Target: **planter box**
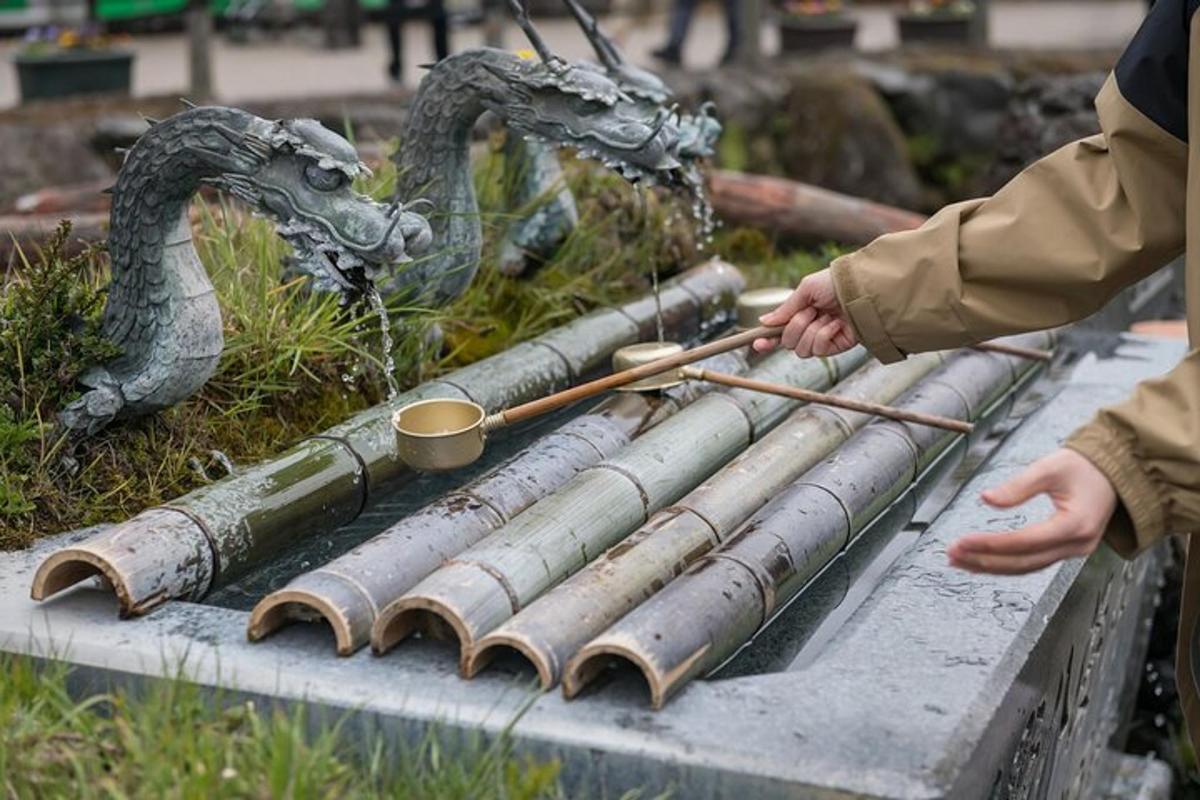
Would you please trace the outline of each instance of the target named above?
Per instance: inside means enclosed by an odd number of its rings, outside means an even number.
[[[80,51],[58,53],[47,56],[15,56],[13,60],[17,70],[22,100],[26,101],[83,94],[110,93],[129,93],[131,85],[131,67],[134,53],[122,51]]]
[[[855,19],[839,15],[825,16],[784,16],[779,19],[780,39],[780,53],[785,56],[803,55],[822,50],[837,48],[848,49],[853,48],[858,23]]]
[[[898,19],[900,38],[903,43],[964,43],[970,40],[974,16],[965,14],[910,14],[901,14]]]

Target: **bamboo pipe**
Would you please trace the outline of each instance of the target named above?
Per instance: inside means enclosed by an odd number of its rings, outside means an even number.
[[[642,524],[649,515],[677,500],[783,419],[798,403],[786,398],[734,389],[712,393],[642,436],[614,456],[579,474],[560,490],[540,501],[433,573],[381,612],[370,634],[373,651],[383,653],[417,631],[437,637],[453,636],[459,643],[460,667],[465,670],[471,647],[483,636]],[[781,351],[762,360],[753,371],[758,377],[824,388],[866,361],[865,349],[858,348],[835,358],[802,360]]]
[[[456,397],[496,409],[560,388],[607,363],[613,350],[653,335],[657,303],[651,294],[621,306],[599,310],[528,341],[422,385],[299,444],[274,459],[190,493],[51,554],[39,566],[30,589],[33,599],[42,600],[94,575],[103,573],[119,599],[122,616],[142,614],[171,599],[196,599],[300,540],[347,523],[359,516],[370,495],[407,474],[397,454],[390,418],[397,406],[427,397]],[[664,283],[661,299],[665,326],[673,338],[687,338],[726,319],[745,280],[730,264],[714,259]]]
[[[685,367],[682,373],[688,378],[716,383],[727,386],[790,397],[803,402],[830,406],[889,419],[925,425],[963,434],[970,434],[973,430],[973,424],[936,415],[928,414],[855,399],[742,377],[724,374],[703,368]]]
[[[729,537],[741,522],[871,420],[866,415],[824,407],[804,406],[679,501],[659,511],[631,535],[480,640],[470,655],[467,674],[474,675],[498,653],[509,649],[532,664],[545,690],[558,683],[564,665],[584,644],[672,580],[690,564]],[[891,402],[943,362],[942,353],[925,353],[891,365],[870,364],[835,386],[838,395]]]
[[[784,604],[902,494],[906,492],[934,459],[961,438],[895,421],[880,421],[866,427],[830,458],[815,467],[744,522],[723,547],[700,558],[683,575],[580,649],[564,669],[563,692],[573,697],[614,662],[633,666],[647,680],[653,707],[659,708],[690,680],[717,667],[766,624],[776,608]],[[1038,372],[1040,363],[1005,355],[967,350],[957,353],[941,370],[902,398],[898,405],[926,412],[956,413],[988,427],[1006,411],[1012,394]],[[1015,338],[1018,344],[1050,341],[1049,333]]]
[[[259,641],[292,622],[325,622],[333,631],[338,654],[346,657],[367,644],[378,611],[403,594],[443,563],[507,522],[530,505],[558,489],[580,471],[612,455],[640,434],[678,412],[707,392],[704,384],[689,382],[656,393],[630,393],[608,397],[592,409],[542,437],[494,470],[420,509],[345,554],[290,581],[287,585],[263,598],[251,612],[246,634],[251,641]],[[712,358],[712,365],[739,372],[749,368],[744,353],[734,352]]]

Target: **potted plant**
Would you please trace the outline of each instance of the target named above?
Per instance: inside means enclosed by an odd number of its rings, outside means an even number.
[[[133,52],[121,46],[122,41],[106,35],[95,29],[81,29],[48,27],[31,29],[26,35],[24,44],[12,58],[17,70],[22,101],[26,101],[72,95],[115,92],[130,93]]]
[[[904,42],[964,43],[970,40],[977,8],[973,0],[915,0],[910,4],[908,12],[900,15],[899,20],[900,40]]]
[[[782,56],[801,55],[829,48],[853,48],[858,22],[845,13],[845,4],[840,0],[783,0],[780,9],[779,23]]]

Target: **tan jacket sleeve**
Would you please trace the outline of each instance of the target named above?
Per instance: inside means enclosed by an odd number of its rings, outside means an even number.
[[[1007,334],[1064,325],[1096,311],[1122,288],[1159,268],[1183,251],[1187,161],[1187,145],[1149,120],[1123,98],[1111,75],[1095,102],[1103,132],[1060,149],[1029,167],[992,197],[949,205],[917,230],[884,236],[857,252],[837,259],[831,267],[837,293],[861,341],[883,362],[897,361],[907,353],[960,346]]]
[[[1130,556],[1168,534],[1200,531],[1200,351],[1194,350],[1168,375],[1139,384],[1131,398],[1120,405],[1102,409],[1094,419],[1070,437],[1065,445],[1085,456],[1107,476],[1120,498],[1122,509],[1108,529],[1106,540],[1122,555]]]

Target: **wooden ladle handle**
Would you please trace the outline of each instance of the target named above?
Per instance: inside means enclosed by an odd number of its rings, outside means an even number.
[[[971,423],[947,417],[906,410],[890,406],[805,389],[788,385],[772,383],[707,370],[700,368],[689,367],[683,371],[686,377],[743,389],[778,395],[816,404],[827,405],[895,420],[920,424],[969,435],[975,429]]]
[[[516,406],[493,415],[492,427],[520,422],[558,409],[609,390],[614,389],[720,354],[747,346],[759,338],[776,338],[782,333],[783,327],[759,327],[731,335],[688,350],[615,373],[545,397]]]

